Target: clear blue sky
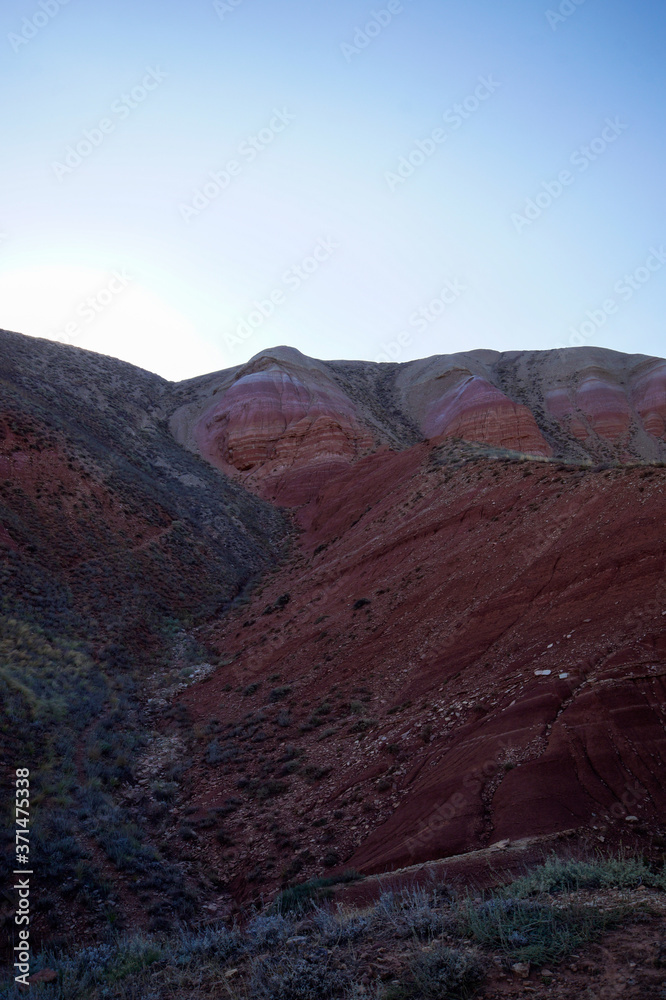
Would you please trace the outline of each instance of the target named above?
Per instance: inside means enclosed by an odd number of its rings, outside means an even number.
[[[663,314],[666,297],[665,72],[666,17],[662,4],[628,0],[386,0],[226,0],[178,3],[173,0],[6,0],[0,13],[3,154],[0,169],[0,327],[55,337],[123,358],[176,379],[239,363],[267,347],[287,343],[315,357],[377,359],[386,350],[399,360],[477,348],[542,349],[583,343],[664,356]]]

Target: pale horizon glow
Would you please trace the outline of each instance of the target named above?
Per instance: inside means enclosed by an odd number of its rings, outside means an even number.
[[[216,357],[188,319],[154,293],[134,281],[130,273],[119,269],[107,271],[64,266],[47,266],[21,269],[0,273],[0,300],[4,317],[3,328],[31,336],[57,341],[101,354],[120,358],[172,381],[191,378],[204,373],[202,369]],[[213,371],[224,367],[226,359],[221,354]]]

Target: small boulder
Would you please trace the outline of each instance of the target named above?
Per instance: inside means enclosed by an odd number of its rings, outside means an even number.
[[[56,982],[58,978],[57,972],[55,970],[46,968],[41,970],[33,975],[29,976],[28,981],[30,983],[47,983]]]

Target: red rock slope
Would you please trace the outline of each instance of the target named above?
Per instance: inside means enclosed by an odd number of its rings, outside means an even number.
[[[192,748],[202,762],[192,780],[191,807],[201,819],[214,807],[227,814],[224,847],[203,834],[198,849],[235,897],[245,897],[285,881],[351,865],[368,874],[473,850],[501,840],[568,830],[596,843],[656,833],[666,812],[663,776],[666,759],[666,471],[660,468],[593,471],[536,462],[469,461],[440,465],[440,450],[417,445],[408,450],[370,455],[334,472],[296,515],[304,533],[295,556],[247,606],[210,634],[228,662],[202,688],[193,688],[183,697],[201,741]],[[221,756],[215,764],[202,761],[212,733]],[[308,476],[295,468],[291,480]]]

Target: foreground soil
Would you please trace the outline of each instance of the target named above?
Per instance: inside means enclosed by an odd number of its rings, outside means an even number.
[[[179,1000],[221,995],[234,1000],[325,1000],[329,997],[350,1000],[424,1000],[446,995],[455,1000],[497,1000],[526,997],[561,1000],[625,998],[629,1000],[658,1000],[666,995],[666,902],[663,892],[644,887],[591,889],[539,895],[537,905],[566,913],[574,905],[578,913],[623,914],[616,929],[594,935],[594,940],[569,949],[561,960],[532,962],[517,959],[510,944],[482,947],[457,925],[461,912],[445,885],[433,881],[421,892],[386,891],[372,906],[333,908],[320,904],[299,914],[269,912],[252,918],[241,932],[212,924],[174,938],[131,938],[69,957],[39,959],[31,988],[41,996],[54,992],[71,1000],[99,1000],[103,997],[167,996]],[[466,968],[464,979],[447,978],[449,989],[440,989],[429,979],[420,990],[415,983],[415,970],[442,955],[448,969]],[[482,913],[489,900],[464,896],[468,905]],[[23,994],[0,982],[0,995],[14,1000]]]

